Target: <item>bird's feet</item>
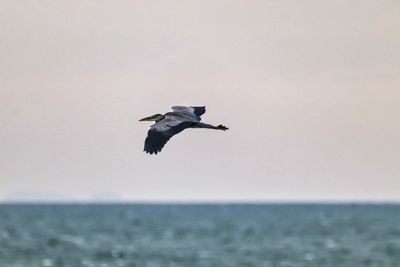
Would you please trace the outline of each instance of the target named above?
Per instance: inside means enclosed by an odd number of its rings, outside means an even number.
[[[223,130],[224,131],[229,130],[229,128],[225,126],[220,124],[221,125],[219,125],[215,128],[218,130]]]

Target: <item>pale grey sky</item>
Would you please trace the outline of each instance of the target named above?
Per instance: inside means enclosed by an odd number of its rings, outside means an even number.
[[[363,200],[400,201],[400,15],[400,1],[328,1],[312,0],[296,1],[284,0],[254,1],[62,1],[58,0],[16,1],[0,0],[0,200],[22,198],[83,201],[113,199],[128,201],[319,201],[352,201]],[[225,133],[205,130],[188,130],[173,138],[158,156],[149,156],[141,151],[149,124],[137,122],[144,116],[168,112],[171,105],[207,105],[204,122],[226,124],[231,130]]]

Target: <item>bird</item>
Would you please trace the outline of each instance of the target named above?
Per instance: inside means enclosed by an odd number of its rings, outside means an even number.
[[[155,124],[151,125],[144,143],[144,152],[151,154],[155,154],[159,153],[170,139],[170,138],[188,128],[202,128],[220,130],[225,131],[229,129],[225,126],[220,124],[217,126],[201,122],[201,117],[206,111],[206,106],[172,106],[172,112],[168,112],[164,114],[157,114],[138,120],[141,121],[155,121]]]

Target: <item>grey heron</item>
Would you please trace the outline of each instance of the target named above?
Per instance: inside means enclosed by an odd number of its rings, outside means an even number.
[[[172,106],[172,111],[165,114],[157,114],[144,118],[138,121],[155,121],[155,123],[151,126],[144,144],[144,152],[152,154],[156,154],[160,152],[171,137],[188,128],[202,128],[226,131],[228,128],[222,125],[215,126],[201,122],[201,116],[206,112],[205,106]]]

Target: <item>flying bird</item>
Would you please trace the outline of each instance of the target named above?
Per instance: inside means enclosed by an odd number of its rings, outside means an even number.
[[[205,106],[175,106],[171,108],[174,111],[163,114],[157,114],[144,118],[138,121],[155,121],[155,123],[151,126],[144,144],[144,152],[152,154],[156,154],[160,152],[171,137],[188,128],[202,128],[226,131],[228,128],[222,125],[215,126],[201,122],[201,116],[206,112]]]

